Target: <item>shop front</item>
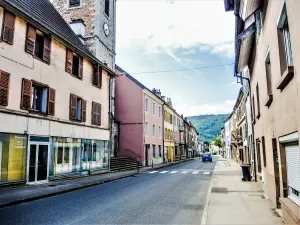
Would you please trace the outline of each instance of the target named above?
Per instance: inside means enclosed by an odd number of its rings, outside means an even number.
[[[84,139],[53,137],[51,144],[51,161],[49,178],[54,178],[67,175],[87,175],[96,171],[109,171],[108,141],[104,141]]]
[[[0,133],[0,185],[1,185],[13,182],[26,182],[26,157],[27,139],[26,135],[13,134],[5,133]]]

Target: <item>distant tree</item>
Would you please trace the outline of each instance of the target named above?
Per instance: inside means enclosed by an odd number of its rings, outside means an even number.
[[[222,148],[221,138],[220,137],[216,137],[214,141],[214,144],[219,147]]]

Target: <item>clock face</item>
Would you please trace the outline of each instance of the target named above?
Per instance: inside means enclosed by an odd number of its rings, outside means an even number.
[[[107,23],[104,23],[103,28],[105,35],[108,36],[110,32],[110,31],[109,27]]]

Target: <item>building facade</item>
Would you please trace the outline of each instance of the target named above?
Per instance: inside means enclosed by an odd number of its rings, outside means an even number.
[[[28,12],[28,8],[35,5],[36,1],[0,1],[1,34],[0,91],[0,183],[18,182],[37,183],[59,178],[62,176],[85,175],[109,170],[108,144],[110,131],[108,114],[109,110],[109,83],[114,72],[91,54],[57,12],[51,3],[47,0],[39,0],[39,6],[33,11]]]
[[[121,68],[116,65],[116,73],[118,76],[116,79],[116,97],[115,101],[116,113],[116,118],[119,122],[119,155],[134,158],[140,161],[145,166],[149,166],[153,164],[158,164],[163,162],[163,140],[164,142],[163,133],[163,100],[154,93],[148,89],[142,84]]]
[[[300,80],[297,74],[300,57],[297,48],[299,44],[299,16],[300,2],[291,0],[265,1],[251,1],[225,1],[225,9],[229,11],[234,10],[236,16],[236,59],[235,74],[243,74],[244,69],[248,69],[250,75],[251,105],[253,143],[256,163],[255,177],[264,191],[265,196],[269,198],[276,208],[281,208],[285,219],[288,224],[300,224],[300,186],[299,179],[300,175],[299,125],[299,96],[298,89]]]
[[[174,129],[173,123],[174,111],[172,107],[172,103],[170,99],[168,97],[167,100],[165,104],[163,105],[164,115],[164,162],[173,162],[175,159],[175,150]]]
[[[174,111],[173,122],[174,120],[173,127],[174,136],[175,146],[175,160],[179,160],[185,158],[186,158],[184,148],[184,144],[183,119],[176,111]]]

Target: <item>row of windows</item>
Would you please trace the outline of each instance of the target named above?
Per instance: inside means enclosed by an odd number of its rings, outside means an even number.
[[[286,3],[284,3],[279,19],[277,28],[278,40],[279,55],[280,61],[281,75],[285,75],[283,74],[289,71],[289,67],[293,67],[293,61],[291,43],[286,7]],[[272,72],[270,52],[270,48],[268,48],[265,59],[265,76],[266,80],[267,88],[266,92],[268,97],[265,106],[269,107],[273,101],[272,78]],[[260,98],[259,85],[257,82],[256,87],[256,98],[252,94],[252,121],[255,122],[255,119],[259,119],[260,115]],[[256,101],[256,107],[255,104],[255,99]]]
[[[148,112],[149,112],[149,100],[146,96],[145,101],[145,111]],[[155,116],[156,114],[156,104],[154,103],[152,103],[152,115]],[[160,119],[161,115],[161,106],[159,106],[158,109],[158,116]]]
[[[80,7],[83,5],[83,1],[85,0],[68,0],[69,4],[69,8],[73,8]],[[105,0],[105,5],[104,10],[105,14],[109,17],[109,4],[110,0]]]
[[[148,136],[149,134],[149,125],[147,121],[145,124],[145,135]],[[156,125],[153,124],[152,127],[152,137],[156,137]],[[158,137],[161,137],[161,126],[158,126]]]
[[[27,32],[25,46],[25,51],[33,56],[38,59],[50,65],[51,57],[51,37],[32,26],[33,25],[27,24]],[[82,79],[83,77],[83,58],[71,50],[67,48],[66,52],[65,71],[77,78]],[[5,10],[3,22],[2,38],[1,36],[2,41],[12,45],[14,44],[15,20],[15,15]],[[92,84],[97,87],[101,89],[102,83],[102,69],[99,64],[95,64],[93,70],[93,75]]]
[[[20,108],[27,111],[34,113],[38,113],[46,115],[55,115],[56,90],[52,88],[45,84],[36,81],[23,78],[22,82],[21,97],[21,103]],[[86,113],[87,101],[80,97],[70,93],[69,114],[69,118],[73,121],[77,121],[86,122]],[[0,106],[8,106],[10,83],[10,74],[4,71],[0,71]],[[92,119],[91,124],[101,126],[101,104],[92,101]]]

